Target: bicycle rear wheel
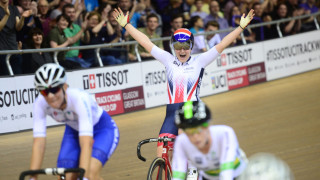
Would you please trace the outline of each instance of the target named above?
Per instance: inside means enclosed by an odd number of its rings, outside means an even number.
[[[154,159],[149,169],[148,174],[147,180],[171,180],[171,173],[168,167],[166,167],[164,159],[158,157]],[[165,168],[167,168],[167,179],[165,176]]]

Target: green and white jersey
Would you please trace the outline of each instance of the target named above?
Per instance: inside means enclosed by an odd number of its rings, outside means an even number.
[[[188,166],[188,162],[192,166],[197,168],[199,172],[200,176],[210,180],[231,180],[240,175],[246,166],[246,158],[243,159],[241,156],[242,154],[238,144],[237,138],[232,128],[228,126],[222,125],[215,125],[209,127],[210,134],[212,139],[212,143],[208,153],[204,154],[197,149],[197,147],[192,144],[186,134],[182,134],[177,137],[174,146],[172,166],[173,174],[173,180],[183,180],[185,179]]]

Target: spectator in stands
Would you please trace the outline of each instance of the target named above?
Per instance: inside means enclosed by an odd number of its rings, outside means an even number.
[[[190,19],[190,17],[187,12],[184,11],[183,2],[182,0],[170,0],[170,4],[165,7],[161,15],[162,15],[163,31],[164,31],[169,28],[170,28],[170,24],[172,17],[176,14],[183,14],[185,22],[188,22]]]
[[[198,0],[192,0],[193,2],[192,6],[191,4],[190,13],[191,17],[193,13],[197,11],[199,5],[201,7],[200,10],[202,12],[206,13],[208,15],[210,13],[209,6],[210,0],[201,0],[201,3],[198,2]]]
[[[128,11],[130,11],[130,22],[133,26],[137,28],[139,23],[141,20],[141,14],[140,14],[136,12],[135,11],[137,4],[135,0],[133,3],[133,0],[119,0],[118,3],[118,8],[119,6],[121,10],[126,13]]]
[[[83,33],[82,29],[79,25],[74,23],[78,19],[79,15],[79,10],[76,11],[76,10],[73,4],[66,4],[63,8],[62,10],[63,14],[67,15],[70,19],[71,23],[68,27],[64,29],[64,32],[67,38],[76,37],[81,37],[73,39],[75,40],[72,44],[72,46],[80,46],[80,38],[83,37]],[[90,63],[86,62],[86,61],[79,57],[79,50],[71,50],[66,53],[65,58],[70,61],[73,61],[78,63],[84,68],[90,67]]]
[[[280,23],[280,29],[283,36],[292,35],[297,33],[300,32],[301,26],[301,20],[299,19],[297,20],[292,20],[288,22],[286,22]],[[276,7],[277,12],[275,16],[274,20],[277,20],[286,18],[290,17],[288,15],[288,11],[287,6],[285,3],[281,3]],[[293,17],[301,15],[303,13],[299,10],[294,10],[292,16],[293,14]]]
[[[63,7],[67,4],[69,4],[73,1],[71,0],[60,0],[58,7],[51,11],[50,15],[50,19],[56,19],[58,15],[62,14],[62,11]]]
[[[205,18],[209,13],[209,6],[208,4],[203,2],[203,0],[195,0],[194,5],[195,9],[193,12],[191,7],[191,17],[195,16],[199,16],[202,18],[200,19],[205,19]],[[203,7],[205,6],[206,8]]]
[[[56,22],[57,20],[57,26],[50,31],[49,36],[50,47],[52,48],[56,48],[67,47],[73,44],[78,41],[81,37],[82,33],[84,32],[87,27],[87,22],[85,21],[83,22],[80,30],[75,36],[71,37],[72,38],[66,36],[64,31],[71,23],[70,19],[67,15],[63,14],[62,14],[57,17]],[[70,61],[70,60],[65,58],[66,52],[67,51],[59,51],[57,59],[58,57],[59,64],[66,68],[67,69],[76,69],[81,67],[80,63],[74,61]]]
[[[191,25],[189,29],[191,33],[193,33],[195,35],[198,33],[204,32],[203,26],[204,27],[203,21],[200,16],[193,16],[190,21],[190,25]],[[194,45],[191,52],[193,54],[195,54],[207,51],[205,43],[205,37],[202,35],[197,35],[199,36],[194,36]]]
[[[230,15],[233,7],[236,6],[242,11],[243,9],[244,4],[243,0],[228,0],[224,7],[224,18],[228,20],[231,18]],[[244,11],[243,13],[245,13]]]
[[[221,42],[221,38],[219,34],[217,33],[211,35],[207,35],[207,41],[209,48],[210,49],[216,45]],[[219,23],[215,21],[209,21],[205,26],[205,30],[206,32],[210,32],[219,30]]]
[[[38,15],[42,25],[42,29],[43,31],[44,37],[47,37],[53,25],[52,22],[51,18],[49,16],[49,4],[47,0],[39,0],[38,3]]]
[[[200,16],[195,16],[191,18],[190,21],[190,27],[189,29],[191,33],[195,34],[200,32],[204,32],[204,23]]]
[[[304,3],[299,5],[301,6],[300,7],[304,9],[304,14],[311,14],[315,13],[319,11],[319,9],[316,5],[316,1],[314,0],[308,0]],[[312,17],[303,20],[302,22],[301,31],[303,32],[313,30],[317,29],[316,28],[314,21],[314,16],[310,16]]]
[[[83,39],[83,45],[103,44],[110,36],[114,34],[114,31],[108,19],[108,14],[109,12],[105,12],[101,16],[98,12],[94,11],[90,12],[87,18],[88,20],[88,28],[85,32],[85,36]],[[93,49],[82,50],[82,56],[86,61],[90,63],[90,66],[95,65],[98,63],[94,48]],[[104,65],[108,65],[119,64],[123,63],[121,59],[117,59],[113,56],[107,55],[102,55],[100,54],[101,59]],[[109,11],[111,10],[111,5],[108,10]]]
[[[276,7],[278,3],[278,0],[264,0],[261,5],[262,7],[263,13],[264,15],[262,16],[267,15],[268,15],[272,16],[272,15],[275,11]]]
[[[295,10],[298,10],[299,8],[298,0],[289,0],[285,1],[287,8],[287,13],[288,17],[292,17],[295,15],[293,15]]]
[[[165,37],[171,37],[172,34],[178,29],[182,28],[184,24],[184,19],[182,14],[175,14],[174,16],[173,14],[170,24],[171,25],[170,28],[166,29],[167,30],[163,32],[162,36]],[[166,40],[168,41],[163,41],[164,50],[169,51],[167,52],[171,52],[170,44],[170,40]]]
[[[0,3],[0,50],[17,50],[18,46],[16,36],[17,32],[21,30],[24,24],[24,20],[32,14],[31,10],[24,11],[20,17],[20,14],[16,6],[9,5],[9,0],[1,0]],[[10,63],[14,74],[21,74],[22,72],[22,61],[21,56],[17,54],[18,55],[12,55],[10,59]],[[6,55],[0,55],[0,75],[7,75],[9,74],[6,63]]]
[[[23,11],[31,10],[32,12],[32,14],[24,19],[24,25],[20,31],[18,32],[17,33],[17,40],[22,42],[24,46],[25,41],[28,37],[29,30],[35,27],[37,27],[41,29],[42,31],[42,25],[40,20],[38,16],[37,15],[37,3],[34,1],[31,2],[31,0],[18,0],[18,3],[22,10]]]
[[[237,6],[233,6],[235,7],[232,7],[230,13],[231,11],[230,17],[232,17],[232,21],[231,23],[233,27],[238,27],[240,23],[241,15],[241,13],[238,7]],[[244,36],[245,39],[247,43],[251,43],[256,41],[255,39],[255,35],[250,28],[247,27],[243,32]],[[242,45],[243,43],[241,36],[238,36],[236,40],[237,40],[236,45]]]
[[[252,9],[254,9],[255,15],[254,19],[251,22],[251,24],[257,24],[262,23],[262,19],[263,11],[261,4],[262,3],[255,3],[252,5]],[[264,27],[260,27],[256,28],[251,28],[253,34],[254,32],[255,36],[256,41],[260,41],[264,39],[264,35],[263,30]]]
[[[38,68],[44,64],[49,63],[54,63],[53,59],[50,53],[46,52],[39,52],[35,53],[29,53],[23,54],[23,73],[34,73]],[[27,41],[26,49],[36,49],[47,48],[44,44],[44,35],[41,29],[37,28],[34,28],[29,31],[29,35]]]
[[[143,0],[138,3],[135,1],[137,4],[135,6],[135,10],[137,14],[138,12],[141,16],[139,23],[137,26],[138,27],[146,27],[147,23],[146,21],[146,17],[150,14],[156,14],[158,17],[159,21],[159,25],[157,29],[157,33],[160,34],[162,34],[162,20],[160,15],[149,5],[147,0]]]
[[[225,18],[219,17],[220,7],[218,1],[214,0],[212,0],[210,3],[210,14],[204,19],[204,23],[205,25],[208,21],[212,21],[213,20],[218,22],[221,30],[229,28],[229,26],[227,20]],[[222,32],[224,33],[220,33],[221,38],[223,39],[229,32]]]
[[[113,16],[113,11],[110,11],[108,14],[108,21],[109,21],[114,33],[111,35],[106,39],[105,38],[105,43],[112,43],[125,42],[125,38],[123,33],[122,28],[117,22]],[[122,61],[122,63],[124,63],[128,62],[128,50],[125,46],[121,45],[123,46],[117,46],[110,48],[105,49],[101,49],[100,54],[105,56],[106,55],[113,56],[117,59],[123,60]]]
[[[75,1],[78,3],[79,3],[80,6],[83,2],[84,3],[83,5],[83,9],[85,9],[89,12],[96,10],[99,6],[99,4],[98,0],[84,0],[80,1],[80,4],[79,1],[80,0]],[[73,4],[77,7],[77,4]]]
[[[161,37],[160,35],[156,33],[156,30],[159,24],[159,20],[157,15],[153,14],[151,14],[147,16],[147,26],[144,28],[139,28],[140,31],[145,34],[148,38],[152,39]],[[138,50],[142,60],[146,60],[153,59],[155,58],[144,48],[140,45],[138,46]],[[133,44],[131,47],[130,45],[129,60],[132,61],[136,61],[137,59],[136,53],[135,52],[135,48]],[[162,41],[156,41],[152,43],[156,44],[159,48],[163,49],[163,46]]]

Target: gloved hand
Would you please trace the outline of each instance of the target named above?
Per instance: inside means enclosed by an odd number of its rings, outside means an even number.
[[[254,11],[252,8],[246,17],[245,16],[244,18],[245,14],[242,15],[240,22],[240,27],[243,29],[245,29],[251,21],[253,18],[255,14],[254,15]]]
[[[117,9],[114,10],[114,14],[113,15],[117,22],[123,27],[125,27],[129,22],[129,10],[126,14],[125,16],[120,8],[119,7],[117,11]]]

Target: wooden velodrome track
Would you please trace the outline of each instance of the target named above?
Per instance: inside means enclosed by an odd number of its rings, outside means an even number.
[[[248,156],[258,152],[269,152],[278,156],[287,162],[294,173],[296,180],[316,180],[320,178],[320,69],[281,79],[235,90],[203,98],[203,99],[209,106],[213,110],[214,116],[213,124],[225,124],[233,127],[236,132],[240,145]],[[145,138],[156,137],[163,120],[165,111],[165,106],[155,108],[116,116],[113,117],[118,125],[120,130],[120,143],[114,154],[101,172],[104,179],[115,180],[141,180],[146,179],[148,167],[155,155],[155,144],[148,144],[143,146],[142,150],[142,154],[147,158],[147,162],[143,162],[138,159],[136,155],[136,146],[139,141]],[[28,169],[31,152],[32,136],[32,131],[26,131],[24,132],[0,135],[0,155],[1,159],[0,168],[0,180],[17,180],[20,172]],[[43,167],[55,167],[56,158],[64,128],[63,126],[48,128],[47,147]],[[44,179],[55,179],[51,177],[40,176]]]

